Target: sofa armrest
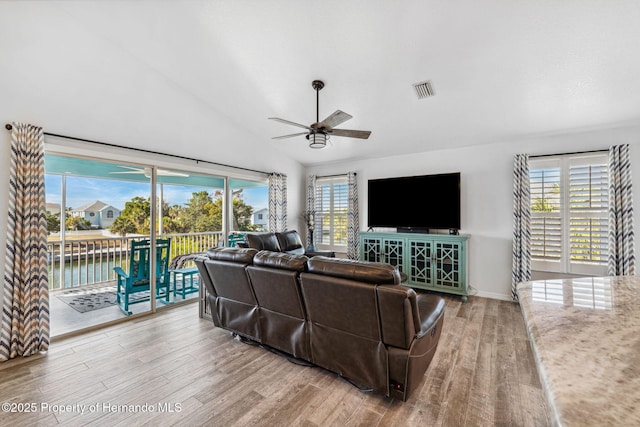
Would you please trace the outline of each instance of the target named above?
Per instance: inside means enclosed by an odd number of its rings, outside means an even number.
[[[419,294],[416,299],[420,318],[420,330],[416,334],[416,339],[419,339],[429,333],[434,334],[433,328],[444,314],[445,310],[445,300],[440,296],[432,294]]]
[[[389,395],[399,400],[406,401],[425,379],[425,373],[436,351],[442,330],[444,318],[444,305],[435,304],[435,312],[441,312],[439,317],[428,315],[424,318],[423,329],[413,340],[410,347],[406,349],[388,346],[389,368]]]
[[[388,347],[389,361],[389,388],[390,396],[405,401],[424,380],[424,375],[436,351],[444,320],[445,306],[445,300],[437,294],[420,294],[416,298],[416,303],[420,325],[420,330],[416,332],[409,348],[405,349],[397,347]]]

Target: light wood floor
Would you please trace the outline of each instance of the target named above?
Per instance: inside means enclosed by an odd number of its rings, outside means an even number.
[[[197,305],[193,304],[169,310],[155,316],[135,320],[53,343],[47,355],[17,359],[0,364],[0,402],[12,402],[15,406],[34,403],[35,413],[3,413],[1,425],[125,425],[296,426],[546,426],[550,423],[519,306],[509,302],[473,297],[463,304],[459,298],[447,297],[446,317],[439,347],[420,389],[407,403],[359,391],[335,375],[321,369],[296,365],[273,353],[232,339],[229,333],[197,317]],[[65,408],[53,405],[86,405],[83,415],[78,406]],[[119,405],[140,405],[124,408]]]

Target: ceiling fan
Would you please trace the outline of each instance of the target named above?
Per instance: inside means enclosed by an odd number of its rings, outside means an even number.
[[[342,111],[338,110],[326,118],[322,121],[319,120],[319,92],[324,86],[324,82],[317,80],[313,80],[312,86],[316,92],[316,122],[308,126],[279,118],[271,117],[268,119],[306,129],[308,131],[275,137],[271,139],[284,139],[304,135],[309,141],[309,147],[319,149],[325,147],[328,140],[331,135],[355,138],[366,139],[370,136],[371,131],[340,129],[334,127],[352,118],[352,116]]]

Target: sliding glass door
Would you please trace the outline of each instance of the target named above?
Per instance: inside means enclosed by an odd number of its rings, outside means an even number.
[[[126,294],[125,286],[132,281],[132,268],[152,274],[152,257],[139,258],[139,254],[150,249],[132,249],[134,242],[150,241],[151,210],[150,206],[152,183],[150,169],[136,166],[91,159],[49,154],[45,154],[45,181],[47,209],[48,237],[49,279],[51,291],[51,328],[53,336],[59,335],[90,327],[130,315],[151,311],[153,296],[150,291],[136,296]]]
[[[199,174],[188,171],[159,168],[157,172],[156,191],[157,204],[156,235],[159,240],[169,241],[171,254],[169,263],[170,285],[169,302],[175,304],[198,299],[200,282],[194,258],[205,253],[210,248],[224,244],[223,220],[225,187],[225,178]],[[194,305],[194,316],[197,316],[197,306]],[[158,310],[167,305],[159,304]]]
[[[215,246],[234,245],[243,240],[245,232],[267,230],[268,186],[266,180],[249,180],[233,179],[178,169],[132,164],[58,154],[48,152],[45,156],[45,181],[47,202],[49,278],[52,298],[51,310],[52,336],[60,335],[118,319],[196,300],[199,292],[199,279],[193,259]]]

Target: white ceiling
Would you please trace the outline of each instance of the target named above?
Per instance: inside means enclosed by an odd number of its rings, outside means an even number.
[[[267,145],[308,165],[343,160],[377,157],[520,139],[538,135],[620,126],[640,122],[640,3],[636,0],[482,0],[447,1],[443,0],[389,1],[220,0],[216,1],[151,1],[0,2],[1,22],[0,49],[8,49],[11,39],[28,49],[37,42],[40,51],[50,52],[42,65],[56,79],[28,87],[45,98],[59,96],[62,87],[69,100],[58,104],[69,115],[81,115],[77,105],[98,107],[105,117],[123,117],[157,126],[182,119],[170,104],[177,91],[202,107],[202,117],[190,118],[192,125],[212,121],[229,122],[258,144]],[[298,132],[299,128],[267,120],[274,116],[305,124],[315,122],[315,93],[310,84],[316,78],[327,84],[320,94],[320,119],[339,109],[354,116],[340,128],[372,130],[369,140],[332,137],[333,145],[323,150],[311,150],[303,137],[275,141],[270,137]],[[93,66],[109,70],[108,79],[96,78],[90,90],[76,85]],[[419,101],[412,84],[431,79],[436,95]],[[147,96],[153,88],[153,105],[139,105],[136,100]],[[21,27],[9,25],[20,11]],[[97,53],[104,63],[85,63]],[[21,32],[23,27],[40,33],[38,37]],[[2,50],[4,66],[11,60]]]

